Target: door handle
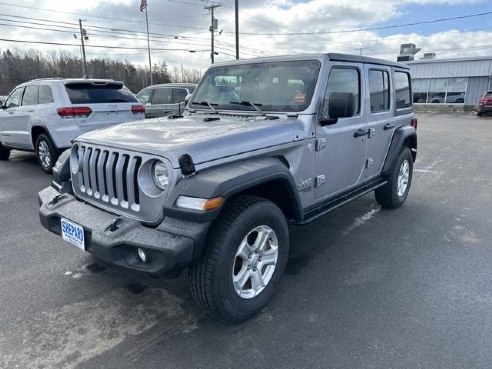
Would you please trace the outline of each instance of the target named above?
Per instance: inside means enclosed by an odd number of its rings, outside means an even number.
[[[394,125],[393,125],[389,123],[388,123],[382,128],[385,130],[389,130],[394,128]]]
[[[361,129],[359,129],[353,134],[354,138],[362,137],[363,136],[371,134],[369,132],[371,131],[367,130],[368,131]]]

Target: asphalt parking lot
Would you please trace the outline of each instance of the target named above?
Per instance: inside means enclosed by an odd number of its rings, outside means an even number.
[[[156,279],[103,264],[41,228],[37,213],[37,193],[52,181],[38,166],[32,154],[15,152],[9,162],[0,162],[0,368],[250,368],[468,368],[490,368],[492,364],[492,189],[492,117],[479,118],[474,115],[443,115],[419,114],[419,150],[411,192],[405,206],[395,211],[379,210],[372,193],[306,226],[291,228],[291,252],[286,275],[269,305],[257,317],[241,325],[224,324],[208,318],[193,303],[189,293],[186,273],[176,280]]]

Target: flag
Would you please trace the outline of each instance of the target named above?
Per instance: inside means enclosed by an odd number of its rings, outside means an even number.
[[[141,13],[142,12],[147,8],[147,0],[141,0],[140,9]]]

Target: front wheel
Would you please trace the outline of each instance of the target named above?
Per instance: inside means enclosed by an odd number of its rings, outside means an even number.
[[[384,186],[380,187],[375,190],[375,196],[378,203],[384,208],[388,208],[392,209],[400,207],[405,201],[408,195],[410,189],[413,173],[413,158],[410,149],[407,147],[403,147],[397,159],[394,163],[387,178],[387,182]]]
[[[205,310],[217,318],[225,321],[237,323],[248,319],[261,310],[267,303],[274,292],[274,288],[284,273],[288,255],[289,241],[287,222],[281,210],[272,202],[252,196],[240,196],[229,200],[223,212],[210,231],[207,248],[201,261],[190,268],[189,274],[192,295],[195,301]]]
[[[53,144],[48,136],[44,134],[40,134],[36,141],[36,152],[39,164],[44,171],[49,174],[52,172],[52,168],[55,164],[58,157],[58,154]]]

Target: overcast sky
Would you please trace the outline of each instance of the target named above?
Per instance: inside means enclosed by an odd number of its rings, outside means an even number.
[[[492,2],[479,0],[288,0],[259,1],[255,0],[239,0],[240,12],[240,48],[241,58],[309,52],[340,52],[395,59],[401,43],[413,42],[422,49],[417,58],[424,52],[436,52],[439,58],[492,55],[492,14],[414,25],[401,25],[412,23],[492,12]],[[0,23],[2,39],[59,43],[68,45],[48,45],[0,41],[0,49],[15,48],[21,49],[61,50],[80,56],[79,40],[72,35],[78,32],[78,19],[82,18],[88,33],[87,58],[106,56],[143,64],[147,63],[145,24],[145,13],[139,12],[140,0],[92,0],[76,1],[48,0],[28,0],[0,1]],[[196,0],[147,0],[153,62],[206,68],[210,63],[210,13],[203,7],[211,2]],[[234,27],[234,0],[223,0],[215,12],[222,34],[216,35],[217,61],[234,60],[235,50]]]

